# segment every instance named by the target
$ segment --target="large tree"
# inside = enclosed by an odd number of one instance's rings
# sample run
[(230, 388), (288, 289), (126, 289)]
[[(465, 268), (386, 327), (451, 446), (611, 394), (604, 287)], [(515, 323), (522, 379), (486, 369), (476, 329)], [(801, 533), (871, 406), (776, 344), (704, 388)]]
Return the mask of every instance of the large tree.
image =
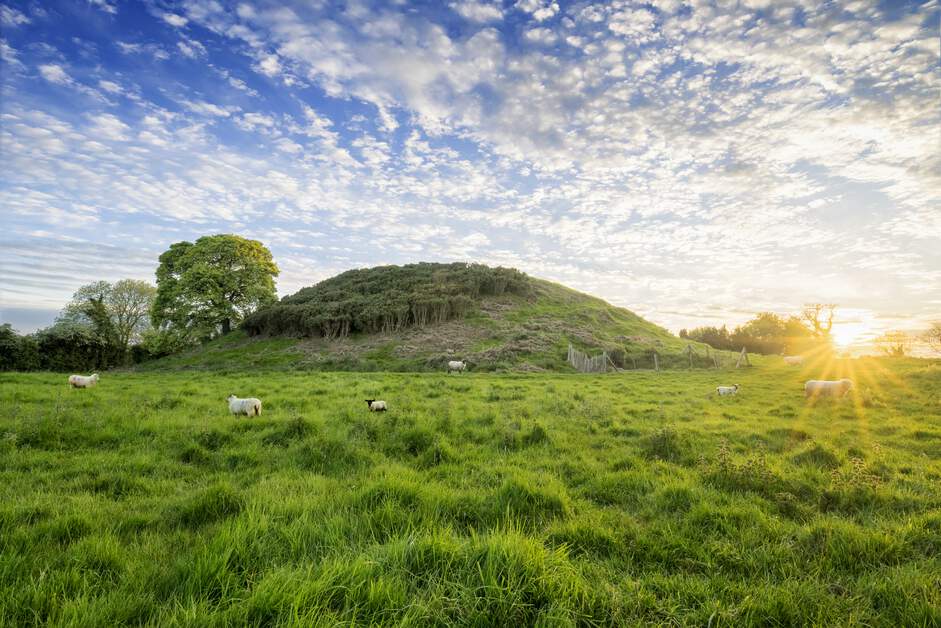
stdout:
[(157, 294), (152, 313), (153, 324), (159, 328), (184, 332), (195, 338), (210, 337), (218, 333), (227, 333), (248, 314), (259, 307), (276, 301), (274, 278), (280, 273), (270, 252), (261, 242), (227, 234), (200, 237), (195, 243), (179, 242), (174, 244), (160, 257), (157, 272)]
[(71, 302), (67, 305), (59, 319), (63, 322), (85, 324), (89, 325), (106, 340), (114, 344), (123, 352), (127, 352), (131, 344), (139, 341), (149, 325), (149, 318), (157, 288), (144, 281), (129, 279), (123, 279), (112, 284), (106, 281), (99, 281), (83, 286), (74, 294)]

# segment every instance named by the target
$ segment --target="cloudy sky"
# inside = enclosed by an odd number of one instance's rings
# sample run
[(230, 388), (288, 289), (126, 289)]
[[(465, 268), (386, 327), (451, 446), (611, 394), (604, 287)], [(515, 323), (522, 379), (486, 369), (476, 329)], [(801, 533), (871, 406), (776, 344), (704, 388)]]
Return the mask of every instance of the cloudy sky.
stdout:
[(43, 2), (1, 4), (0, 189), (0, 304), (3, 318), (24, 332), (49, 323), (77, 287), (94, 279), (152, 278), (157, 256), (172, 242), (225, 231), (260, 239), (271, 248), (282, 270), (277, 286), (282, 295), (351, 267), (418, 261), (472, 260), (511, 266), (576, 287), (627, 307), (671, 329), (745, 319), (758, 310), (795, 311), (806, 301), (839, 302), (846, 328), (914, 327), (941, 314), (941, 125), (938, 2), (762, 0), (571, 3), (552, 1), (226, 3), (218, 0)]

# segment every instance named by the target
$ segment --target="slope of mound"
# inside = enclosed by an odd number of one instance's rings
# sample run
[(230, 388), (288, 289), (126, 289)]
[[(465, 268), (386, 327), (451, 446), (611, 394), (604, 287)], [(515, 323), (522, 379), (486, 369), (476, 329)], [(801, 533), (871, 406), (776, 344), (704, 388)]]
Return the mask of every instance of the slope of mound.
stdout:
[[(628, 368), (652, 368), (654, 351), (662, 368), (689, 366), (685, 342), (628, 310), (565, 287), (528, 276), (516, 270), (472, 264), (434, 264), (426, 263), (349, 271), (302, 290), (250, 316), (239, 333), (220, 338), (195, 351), (156, 362), (156, 368), (235, 368), (242, 366), (328, 370), (436, 370), (449, 360), (466, 359), (473, 370), (572, 370), (566, 361), (568, 345), (592, 354), (607, 351), (616, 365)], [(700, 357), (697, 366), (706, 366), (704, 345), (696, 345)]]

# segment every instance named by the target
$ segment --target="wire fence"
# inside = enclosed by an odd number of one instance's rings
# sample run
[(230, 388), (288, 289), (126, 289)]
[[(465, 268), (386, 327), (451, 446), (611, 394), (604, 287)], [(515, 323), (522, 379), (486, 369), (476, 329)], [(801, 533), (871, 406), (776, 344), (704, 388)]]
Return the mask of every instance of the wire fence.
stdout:
[(568, 348), (567, 362), (577, 370), (584, 373), (593, 373), (616, 372), (627, 370), (651, 370), (708, 368), (719, 369), (726, 367), (735, 367), (750, 366), (747, 353), (744, 348), (737, 354), (713, 350), (708, 347), (697, 349), (690, 344), (681, 353), (661, 353), (653, 349), (637, 354), (632, 354), (619, 350), (611, 352), (605, 351), (598, 355), (592, 356), (575, 348), (570, 344)]

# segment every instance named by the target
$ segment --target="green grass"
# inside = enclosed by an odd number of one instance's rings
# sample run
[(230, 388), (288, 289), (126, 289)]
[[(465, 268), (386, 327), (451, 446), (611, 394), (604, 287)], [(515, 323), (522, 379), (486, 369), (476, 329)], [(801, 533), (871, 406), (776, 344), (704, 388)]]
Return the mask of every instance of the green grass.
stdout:
[[(799, 383), (818, 372), (786, 370), (770, 359), (748, 370), (581, 375), (234, 372), (105, 373), (94, 390), (69, 390), (62, 374), (0, 374), (0, 625), (516, 625), (938, 626), (941, 622), (941, 362), (870, 360), (836, 364), (834, 370), (854, 368), (858, 389), (852, 399), (806, 403)], [(263, 398), (261, 418), (228, 416), (225, 398), (229, 393)], [(743, 386), (739, 396), (716, 398), (713, 386), (733, 382)], [(364, 398), (383, 398), (391, 408), (386, 414), (368, 414)]]

